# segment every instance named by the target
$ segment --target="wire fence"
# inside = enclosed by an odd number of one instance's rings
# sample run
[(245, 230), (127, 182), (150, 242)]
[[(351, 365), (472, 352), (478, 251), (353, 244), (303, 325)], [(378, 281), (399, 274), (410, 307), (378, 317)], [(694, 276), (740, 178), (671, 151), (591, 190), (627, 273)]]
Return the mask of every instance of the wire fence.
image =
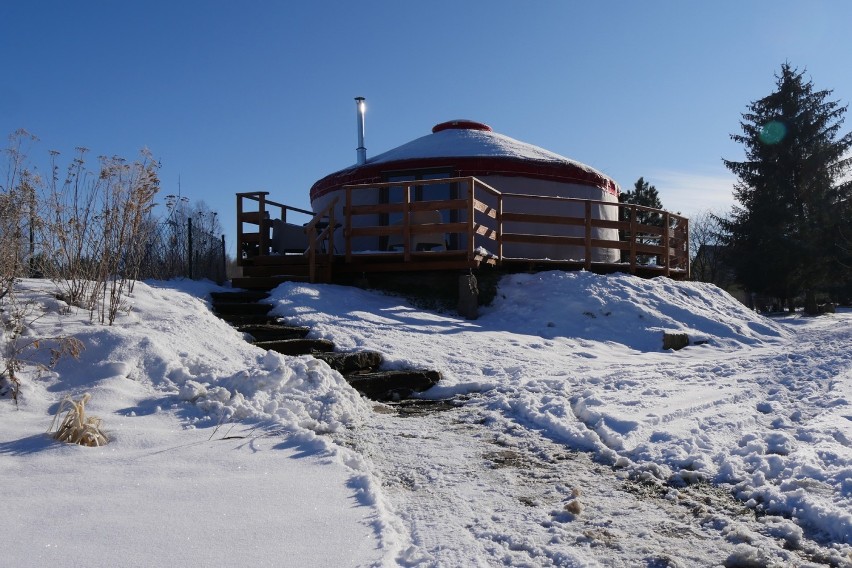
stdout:
[(164, 220), (152, 222), (148, 229), (146, 237), (146, 251), (140, 272), (140, 278), (168, 279), (182, 277), (193, 279), (208, 279), (221, 284), (227, 279), (227, 259), (224, 234), (218, 235), (211, 230), (218, 227), (215, 221), (215, 213), (204, 213), (188, 214), (176, 206)]

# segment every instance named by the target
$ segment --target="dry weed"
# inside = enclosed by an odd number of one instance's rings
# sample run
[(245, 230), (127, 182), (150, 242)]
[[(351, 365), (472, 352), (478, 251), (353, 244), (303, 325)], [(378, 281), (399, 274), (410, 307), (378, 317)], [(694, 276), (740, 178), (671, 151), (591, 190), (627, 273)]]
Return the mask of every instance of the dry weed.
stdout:
[(51, 424), (50, 433), (60, 416), (67, 407), (67, 412), (56, 431), (52, 433), (52, 437), (59, 441), (92, 447), (107, 445), (108, 439), (101, 429), (102, 419), (92, 416), (85, 416), (85, 404), (91, 399), (91, 394), (87, 393), (78, 401), (74, 401), (69, 395), (63, 399)]

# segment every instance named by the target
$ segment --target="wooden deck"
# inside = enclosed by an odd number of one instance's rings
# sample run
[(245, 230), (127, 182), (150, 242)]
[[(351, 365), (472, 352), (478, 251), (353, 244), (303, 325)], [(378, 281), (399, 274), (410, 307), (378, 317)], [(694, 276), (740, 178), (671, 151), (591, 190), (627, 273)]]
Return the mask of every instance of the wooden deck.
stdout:
[[(665, 276), (681, 280), (689, 277), (688, 220), (682, 216), (641, 206), (606, 202), (500, 192), (475, 178), (452, 178), (444, 179), (346, 186), (341, 218), (339, 198), (317, 213), (270, 201), (267, 192), (237, 193), (237, 207), (239, 258), (244, 277), (233, 279), (235, 288), (269, 288), (283, 281), (336, 282), (350, 280), (355, 275), (428, 271), (449, 271), (466, 272), (488, 266), (509, 272), (551, 270), (584, 270), (600, 273), (624, 272), (644, 277)], [(277, 254), (272, 230), (275, 218), (293, 224), (295, 215), (303, 217), (304, 254)], [(514, 244), (571, 246), (579, 258), (559, 259), (510, 257), (503, 253)], [(416, 186), (457, 183), (461, 198), (437, 201), (413, 201)], [(379, 203), (379, 192), (402, 188), (403, 199), (396, 203)], [(619, 250), (620, 262), (595, 262), (596, 250)], [(446, 245), (436, 250), (417, 250), (421, 241), (433, 241), (440, 234)], [(641, 224), (636, 221), (640, 211), (654, 213), (660, 224)], [(438, 212), (450, 222), (424, 222), (421, 212)], [(534, 203), (532, 210), (548, 210), (548, 214), (533, 214), (519, 204)], [(605, 234), (619, 234), (618, 239), (602, 239), (598, 229), (611, 229)], [(613, 207), (606, 220), (599, 212)], [(583, 215), (564, 213), (567, 206)], [(525, 232), (508, 231), (513, 227), (525, 227)]]

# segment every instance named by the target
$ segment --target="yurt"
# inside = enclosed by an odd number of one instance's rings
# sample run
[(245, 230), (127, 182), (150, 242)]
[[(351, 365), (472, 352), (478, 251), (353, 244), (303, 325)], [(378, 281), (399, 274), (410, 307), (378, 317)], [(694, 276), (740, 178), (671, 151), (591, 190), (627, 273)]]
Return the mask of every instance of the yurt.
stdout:
[[(578, 201), (524, 199), (520, 196), (544, 196), (593, 200), (592, 218), (617, 221), (618, 207), (605, 205), (618, 202), (619, 186), (614, 180), (591, 167), (536, 146), (493, 131), (488, 125), (470, 120), (454, 120), (434, 125), (431, 133), (367, 159), (361, 137), (357, 164), (319, 179), (310, 190), (311, 205), (315, 213), (322, 210), (339, 197), (335, 210), (336, 219), (343, 219), (344, 186), (355, 184), (373, 184), (391, 182), (408, 182), (416, 187), (411, 200), (427, 201), (465, 198), (466, 185), (457, 183), (416, 186), (412, 181), (467, 177), (473, 176), (507, 196), (503, 200), (504, 209), (533, 214), (583, 217), (586, 204)], [(583, 247), (544, 243), (507, 243), (502, 251), (505, 258), (565, 260), (583, 259)], [(505, 223), (504, 231), (514, 233), (550, 234), (556, 236), (582, 236), (584, 227), (575, 225), (530, 226), (517, 221)], [(402, 186), (385, 187), (383, 191), (353, 193), (351, 204), (392, 203), (402, 198)], [(619, 250), (599, 247), (592, 250), (592, 262), (619, 262)], [(356, 250), (380, 250), (387, 245), (387, 239), (362, 237), (355, 245)], [(592, 239), (618, 241), (618, 229), (594, 227)], [(392, 214), (360, 223), (391, 224), (398, 221)], [(462, 246), (461, 238), (447, 239), (447, 250)], [(446, 218), (454, 212), (443, 211), (443, 221), (448, 223), (462, 220)]]

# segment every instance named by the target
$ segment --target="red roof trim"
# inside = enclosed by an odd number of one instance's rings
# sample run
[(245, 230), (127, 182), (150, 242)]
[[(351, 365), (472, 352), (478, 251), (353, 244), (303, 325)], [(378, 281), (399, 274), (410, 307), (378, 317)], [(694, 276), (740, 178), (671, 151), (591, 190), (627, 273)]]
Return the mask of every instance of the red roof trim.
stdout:
[(589, 171), (569, 163), (556, 163), (498, 157), (458, 157), (454, 158), (419, 158), (359, 166), (333, 173), (317, 181), (310, 190), (311, 202), (347, 184), (380, 183), (385, 181), (383, 174), (387, 172), (413, 169), (444, 168), (452, 171), (452, 176), (459, 177), (493, 175), (518, 176), (597, 187), (613, 195), (618, 195), (618, 188), (616, 183), (608, 177), (593, 171)]
[(437, 124), (432, 129), (432, 133), (436, 133), (445, 130), (454, 129), (477, 130), (491, 132), (493, 131), (491, 127), (483, 123), (464, 119), (454, 120)]

